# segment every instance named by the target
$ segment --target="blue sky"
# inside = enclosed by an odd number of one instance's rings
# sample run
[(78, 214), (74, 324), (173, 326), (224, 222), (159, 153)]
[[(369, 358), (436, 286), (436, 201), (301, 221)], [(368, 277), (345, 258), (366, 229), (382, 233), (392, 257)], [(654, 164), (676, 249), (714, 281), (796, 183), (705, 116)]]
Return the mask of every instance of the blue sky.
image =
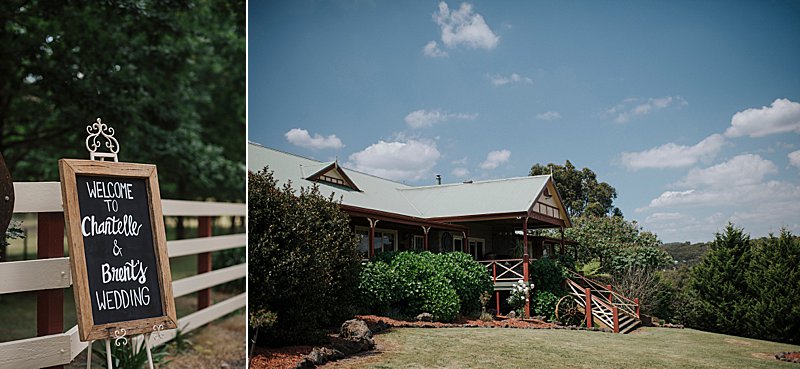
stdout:
[(731, 220), (757, 238), (785, 227), (800, 234), (800, 3), (776, 1), (675, 1), (667, 2), (577, 1), (573, 2), (531, 1), (305, 1), (251, 2), (248, 11), (248, 139), (273, 148), (325, 161), (336, 159), (348, 167), (411, 184), (433, 184), (435, 174), (442, 174), (444, 183), (527, 175), (532, 164), (571, 161), (578, 168), (587, 167), (618, 190), (616, 204), (626, 216), (659, 235), (662, 241), (706, 241)]

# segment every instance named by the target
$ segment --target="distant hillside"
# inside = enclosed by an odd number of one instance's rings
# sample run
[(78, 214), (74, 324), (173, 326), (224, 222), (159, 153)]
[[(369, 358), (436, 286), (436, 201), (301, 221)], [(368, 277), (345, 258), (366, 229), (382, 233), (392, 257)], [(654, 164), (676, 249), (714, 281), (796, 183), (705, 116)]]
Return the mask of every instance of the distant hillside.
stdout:
[(704, 254), (708, 251), (709, 247), (707, 243), (700, 243), (692, 244), (688, 242), (676, 242), (663, 244), (661, 248), (672, 256), (675, 261), (677, 261), (677, 265), (694, 265), (700, 262)]

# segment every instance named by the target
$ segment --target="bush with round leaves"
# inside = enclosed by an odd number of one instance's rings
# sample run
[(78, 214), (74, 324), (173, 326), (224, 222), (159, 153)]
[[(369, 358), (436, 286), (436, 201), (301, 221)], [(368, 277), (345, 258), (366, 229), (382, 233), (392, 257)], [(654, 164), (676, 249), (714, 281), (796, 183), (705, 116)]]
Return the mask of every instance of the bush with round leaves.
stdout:
[(428, 252), (409, 251), (396, 253), (390, 258), (382, 258), (368, 263), (362, 268), (359, 287), (360, 298), (363, 306), (373, 312), (381, 314), (394, 310), (409, 317), (424, 312), (431, 313), (436, 321), (452, 321), (462, 309), (469, 309), (473, 312), (480, 308), (480, 294), (485, 291), (491, 291), (492, 285), (488, 272), (468, 255), (463, 253), (435, 254)]

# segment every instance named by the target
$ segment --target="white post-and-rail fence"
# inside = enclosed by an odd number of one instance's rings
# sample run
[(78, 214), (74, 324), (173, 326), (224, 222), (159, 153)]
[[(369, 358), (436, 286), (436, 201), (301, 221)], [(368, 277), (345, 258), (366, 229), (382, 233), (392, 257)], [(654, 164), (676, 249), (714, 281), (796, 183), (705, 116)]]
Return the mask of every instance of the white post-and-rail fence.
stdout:
[[(37, 236), (38, 260), (7, 262), (0, 263), (0, 294), (4, 294), (28, 291), (37, 291), (37, 337), (0, 343), (0, 368), (26, 368), (59, 367), (69, 363), (79, 354), (87, 348), (87, 342), (80, 342), (77, 325), (63, 333), (63, 313), (64, 289), (72, 285), (69, 258), (64, 256), (64, 221), (60, 183), (56, 182), (14, 182), (15, 200), (14, 213), (38, 213), (38, 232)], [(167, 241), (169, 257), (198, 254), (198, 274), (185, 278), (173, 281), (173, 290), (175, 298), (198, 292), (198, 311), (179, 319), (178, 326), (184, 333), (193, 330), (245, 306), (246, 292), (212, 305), (210, 287), (246, 277), (246, 263), (211, 271), (211, 252), (246, 246), (246, 234), (213, 236), (211, 230), (213, 216), (246, 216), (246, 204), (173, 200), (162, 200), (163, 216), (198, 216), (198, 238), (171, 241)], [(174, 338), (176, 334), (175, 330), (164, 331), (163, 336), (153, 335), (154, 345), (162, 344)]]

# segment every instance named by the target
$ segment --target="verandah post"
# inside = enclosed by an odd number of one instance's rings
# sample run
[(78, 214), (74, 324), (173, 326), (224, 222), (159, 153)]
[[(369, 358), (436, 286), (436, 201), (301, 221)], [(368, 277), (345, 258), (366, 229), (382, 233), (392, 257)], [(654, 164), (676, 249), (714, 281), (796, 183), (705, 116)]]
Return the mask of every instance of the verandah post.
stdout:
[(375, 252), (374, 248), (375, 248), (374, 242), (375, 232), (375, 228), (379, 220), (375, 219), (367, 218), (368, 221), (370, 225), (369, 236), (369, 257), (371, 260), (374, 256)]
[[(37, 252), (37, 259), (64, 257), (64, 230), (65, 225), (63, 212), (38, 213)], [(37, 291), (37, 336), (44, 336), (54, 334), (63, 333), (63, 308), (64, 296), (63, 289), (50, 289)], [(51, 368), (63, 368), (63, 365), (48, 367)]]
[(585, 295), (585, 308), (586, 324), (587, 328), (591, 328), (592, 326), (592, 319), (591, 296), (591, 290), (590, 288), (586, 288), (584, 289)]
[[(497, 267), (496, 261), (492, 261), (492, 266), (493, 272), (492, 270), (493, 278), (493, 285), (496, 286), (497, 270), (496, 271)], [(499, 291), (495, 290), (496, 298), (496, 314), (500, 314), (500, 295)]]
[(426, 250), (426, 252), (429, 248), (429, 244), (428, 235), (430, 228), (430, 226), (422, 226), (422, 227), (424, 234), (424, 241), (423, 239), (424, 250)]
[[(526, 286), (528, 285), (529, 279), (529, 261), (527, 229), (528, 217), (525, 217), (523, 224), (523, 278)], [(530, 318), (530, 291), (526, 295), (525, 308), (523, 318)]]
[[(212, 271), (212, 254), (209, 252), (198, 253), (198, 268), (197, 270), (198, 274), (206, 273)], [(198, 219), (198, 237), (210, 237), (212, 234), (212, 217), (208, 216), (200, 216)], [(208, 307), (212, 304), (211, 291), (209, 287), (198, 292), (197, 300), (198, 310)]]

